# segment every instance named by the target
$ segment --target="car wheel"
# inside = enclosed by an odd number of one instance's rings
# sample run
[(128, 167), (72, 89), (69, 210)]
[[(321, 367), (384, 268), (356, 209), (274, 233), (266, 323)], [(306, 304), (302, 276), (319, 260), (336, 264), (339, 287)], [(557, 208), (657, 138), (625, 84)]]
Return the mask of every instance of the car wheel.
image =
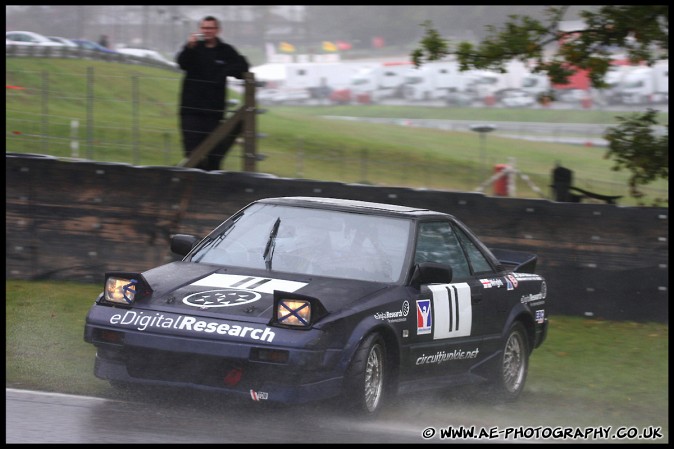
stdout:
[(387, 369), (386, 350), (384, 341), (380, 335), (375, 333), (366, 337), (357, 350), (346, 375), (346, 388), (347, 406), (364, 415), (375, 415), (380, 411), (383, 405), (387, 379)]
[(495, 393), (498, 399), (509, 401), (514, 400), (518, 397), (523, 390), (527, 374), (529, 361), (529, 346), (526, 332), (522, 324), (518, 322), (512, 325), (508, 333), (503, 346), (501, 356), (495, 370), (494, 381), (494, 385)]

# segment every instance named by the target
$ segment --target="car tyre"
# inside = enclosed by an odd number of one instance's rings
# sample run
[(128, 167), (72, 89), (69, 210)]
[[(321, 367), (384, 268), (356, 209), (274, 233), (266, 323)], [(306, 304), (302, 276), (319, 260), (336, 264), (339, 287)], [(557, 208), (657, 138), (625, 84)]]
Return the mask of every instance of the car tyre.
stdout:
[(388, 377), (387, 372), (386, 346), (384, 340), (379, 334), (373, 333), (366, 337), (355, 353), (346, 375), (345, 382), (346, 389), (347, 407), (364, 416), (374, 416), (382, 409), (387, 388)]
[(495, 368), (493, 383), (494, 394), (497, 399), (505, 401), (512, 401), (518, 398), (524, 387), (528, 371), (530, 350), (526, 331), (524, 327), (521, 323), (517, 322), (512, 325), (504, 341), (500, 357)]

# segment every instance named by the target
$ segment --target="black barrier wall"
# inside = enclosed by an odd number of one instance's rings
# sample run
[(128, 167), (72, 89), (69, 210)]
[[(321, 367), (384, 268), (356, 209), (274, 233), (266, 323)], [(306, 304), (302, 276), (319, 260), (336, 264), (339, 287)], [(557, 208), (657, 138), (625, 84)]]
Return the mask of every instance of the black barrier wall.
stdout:
[(479, 193), (420, 190), (278, 178), (270, 175), (235, 172), (204, 172), (200, 170), (174, 167), (140, 167), (118, 164), (63, 160), (42, 156), (6, 154), (6, 279), (55, 279), (102, 283), (104, 271), (143, 271), (176, 258), (169, 250), (169, 236), (176, 233), (204, 235), (243, 206), (259, 198), (277, 196), (326, 196), (422, 207), (451, 213), (470, 227), (488, 246), (535, 252), (539, 257), (537, 271), (547, 279), (551, 314), (576, 315), (615, 320), (668, 322), (668, 208), (626, 208), (604, 204), (558, 203), (546, 200), (489, 197)]

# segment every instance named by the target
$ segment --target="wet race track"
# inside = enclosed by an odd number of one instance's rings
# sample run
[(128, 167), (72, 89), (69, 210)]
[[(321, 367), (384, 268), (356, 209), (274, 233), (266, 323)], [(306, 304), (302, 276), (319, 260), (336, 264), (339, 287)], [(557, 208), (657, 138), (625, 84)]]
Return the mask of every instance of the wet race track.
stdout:
[[(439, 427), (481, 426), (490, 427), (472, 408), (468, 399), (442, 393), (407, 396), (398, 399), (375, 420), (363, 420), (327, 403), (318, 405), (286, 407), (225, 398), (221, 396), (190, 392), (160, 391), (134, 398), (129, 396), (117, 400), (6, 389), (6, 443), (425, 443), (445, 443), (450, 441), (439, 437)], [(480, 407), (488, 407), (499, 414), (507, 411), (502, 404), (495, 407), (484, 402)], [(500, 442), (503, 438), (495, 438), (488, 442)], [(424, 438), (423, 431), (432, 438)], [(454, 437), (453, 442), (462, 441)]]
[(285, 407), (210, 396), (199, 393), (164, 394), (158, 393), (139, 399), (112, 400), (78, 396), (31, 392), (20, 390), (7, 390), (7, 443), (302, 443), (407, 442), (422, 442), (421, 429), (390, 417), (383, 420), (364, 422), (324, 405), (318, 407)]

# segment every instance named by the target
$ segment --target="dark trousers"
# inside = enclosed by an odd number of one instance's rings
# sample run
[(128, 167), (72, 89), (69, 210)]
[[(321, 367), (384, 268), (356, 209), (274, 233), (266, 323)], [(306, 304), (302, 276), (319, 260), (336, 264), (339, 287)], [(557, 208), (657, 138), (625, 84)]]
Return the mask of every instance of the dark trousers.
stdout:
[[(184, 154), (187, 159), (192, 153), (221, 123), (221, 117), (217, 116), (180, 114), (180, 117), (183, 140)], [(235, 141), (237, 136), (241, 133), (242, 126), (240, 122), (230, 134), (226, 135), (221, 141), (216, 144), (207, 156), (194, 167), (209, 171), (220, 170), (221, 162)]]

